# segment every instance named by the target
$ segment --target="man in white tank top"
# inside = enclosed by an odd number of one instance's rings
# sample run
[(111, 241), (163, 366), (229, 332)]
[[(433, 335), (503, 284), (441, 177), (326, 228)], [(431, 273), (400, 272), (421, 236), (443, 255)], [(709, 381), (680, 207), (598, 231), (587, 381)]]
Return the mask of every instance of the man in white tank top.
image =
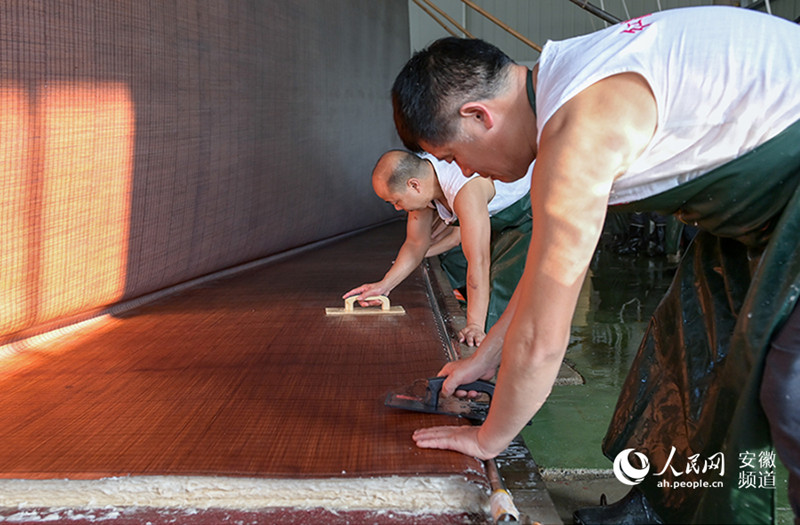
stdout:
[[(517, 255), (504, 244), (503, 259), (498, 265), (497, 254), (493, 258), (492, 225), (491, 218), (511, 208), (521, 200), (528, 201), (532, 165), (519, 180), (510, 183), (494, 182), (476, 175), (465, 179), (457, 165), (441, 161), (428, 154), (419, 155), (394, 149), (382, 155), (373, 171), (372, 180), (376, 194), (399, 210), (408, 211), (406, 237), (393, 264), (380, 281), (362, 284), (344, 294), (344, 298), (356, 295), (363, 307), (378, 301), (365, 301), (368, 297), (387, 295), (416, 269), (424, 258), (444, 254), (461, 244), (463, 253), (457, 252), (452, 257), (465, 259), (467, 275), (458, 275), (456, 279), (463, 279), (467, 295), (466, 326), (459, 331), (459, 340), (470, 346), (478, 346), (493, 323), (505, 309), (514, 287), (507, 289), (499, 284), (509, 279), (497, 273), (511, 273), (513, 281), (522, 274), (529, 236), (525, 235)], [(524, 231), (530, 232), (530, 215), (522, 218)], [(452, 274), (464, 270), (459, 267)], [(452, 226), (458, 220), (458, 226)]]
[[(499, 373), (492, 407), (482, 427), (439, 427), (417, 431), (417, 446), (452, 449), (485, 459), (499, 455), (547, 399), (566, 350), (574, 308), (610, 204), (673, 213), (707, 231), (689, 256), (733, 280), (733, 270), (715, 264), (712, 245), (717, 242), (717, 256), (748, 275), (736, 276), (734, 290), (745, 290), (728, 308), (713, 308), (697, 296), (692, 304), (711, 320), (713, 345), (665, 341), (650, 333), (656, 351), (643, 346), (617, 408), (620, 432), (645, 448), (653, 463), (667, 461), (665, 446), (672, 433), (653, 422), (666, 419), (682, 433), (674, 438), (681, 454), (724, 452), (727, 466), (737, 467), (738, 454), (755, 453), (767, 437), (765, 412), (778, 453), (790, 472), (790, 497), (795, 513), (800, 516), (800, 406), (793, 398), (800, 397), (800, 308), (792, 315), (800, 286), (800, 264), (788, 248), (798, 243), (794, 217), (800, 221), (800, 196), (794, 199), (800, 177), (800, 29), (789, 21), (745, 9), (715, 6), (670, 10), (637, 18), (579, 38), (547, 43), (533, 72), (516, 64), (495, 47), (477, 40), (443, 39), (413, 56), (397, 77), (392, 92), (396, 127), (404, 145), (459, 164), (466, 175), (478, 172), (497, 180), (512, 181), (536, 158), (531, 194), (534, 228), (525, 272), (505, 313), (470, 359), (448, 364), (440, 373), (448, 376), (442, 392), (452, 394), (458, 385)], [(698, 490), (685, 496), (686, 505), (669, 501), (680, 491), (656, 490), (652, 477), (642, 486), (668, 520), (752, 521), (750, 493), (730, 478), (722, 491)], [(694, 368), (683, 374), (681, 362), (665, 364), (661, 374), (635, 375), (645, 370), (648, 350), (666, 363), (670, 353), (683, 352), (689, 367), (709, 359), (705, 378)], [(673, 387), (687, 404), (660, 411), (657, 399)], [(655, 326), (677, 321), (675, 310), (659, 309), (654, 315)], [(692, 288), (689, 259), (685, 257), (677, 276)], [(605, 443), (614, 451), (627, 443), (610, 431)], [(714, 289), (711, 296), (724, 302), (730, 290)], [(636, 399), (637, 386), (646, 385), (648, 399)], [(683, 422), (663, 417), (663, 413), (687, 415)]]

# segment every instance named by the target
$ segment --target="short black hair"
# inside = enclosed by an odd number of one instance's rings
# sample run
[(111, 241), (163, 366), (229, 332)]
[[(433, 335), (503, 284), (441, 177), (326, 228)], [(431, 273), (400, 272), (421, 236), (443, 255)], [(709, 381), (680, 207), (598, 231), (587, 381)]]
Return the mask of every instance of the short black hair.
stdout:
[(405, 146), (412, 151), (422, 151), (419, 142), (423, 140), (435, 145), (439, 145), (453, 138), (456, 132), (455, 125), (458, 109), (466, 102), (490, 98), (499, 94), (509, 66), (515, 62), (498, 48), (482, 40), (448, 37), (437, 40), (426, 48), (414, 54), (398, 75), (392, 87), (392, 98), (395, 124), (399, 135)]

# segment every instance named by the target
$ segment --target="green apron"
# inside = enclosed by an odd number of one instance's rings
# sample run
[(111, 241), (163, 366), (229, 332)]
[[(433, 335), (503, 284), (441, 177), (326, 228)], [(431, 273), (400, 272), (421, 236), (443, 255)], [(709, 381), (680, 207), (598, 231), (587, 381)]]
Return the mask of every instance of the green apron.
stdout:
[[(526, 194), (512, 205), (490, 217), (492, 231), (490, 249), (491, 258), (490, 269), (490, 296), (485, 328), (487, 332), (497, 321), (505, 309), (523, 272), (532, 229), (530, 195)], [(463, 288), (466, 283), (467, 263), (460, 245), (439, 256), (441, 265), (454, 289)]]
[[(638, 486), (662, 518), (669, 523), (769, 523), (773, 521), (775, 488), (753, 487), (741, 482), (741, 454), (756, 455), (771, 449), (768, 425), (758, 397), (766, 352), (773, 335), (793, 309), (800, 289), (800, 258), (795, 255), (800, 234), (800, 120), (769, 141), (741, 157), (679, 187), (641, 201), (612, 207), (610, 211), (651, 211), (673, 215), (701, 229), (678, 266), (672, 284), (653, 315), (643, 341), (625, 383), (602, 448), (610, 460), (629, 447), (649, 458), (651, 471)], [(694, 454), (696, 466), (703, 467), (720, 453), (724, 454), (724, 471), (688, 472)], [(722, 482), (722, 487), (675, 488), (662, 482), (689, 481)], [(672, 466), (662, 476), (652, 475), (668, 465)]]

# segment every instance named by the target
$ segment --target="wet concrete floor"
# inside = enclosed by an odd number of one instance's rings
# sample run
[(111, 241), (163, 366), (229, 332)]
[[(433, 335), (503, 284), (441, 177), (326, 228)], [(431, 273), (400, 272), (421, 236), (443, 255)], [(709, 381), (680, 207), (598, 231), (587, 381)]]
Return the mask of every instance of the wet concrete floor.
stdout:
[[(670, 283), (675, 267), (665, 256), (629, 255), (622, 256), (609, 251), (597, 253), (577, 306), (566, 361), (585, 379), (583, 384), (557, 385), (531, 425), (522, 432), (522, 436), (541, 471), (551, 497), (564, 524), (573, 523), (572, 512), (578, 508), (597, 505), (603, 493), (610, 504), (626, 494), (630, 488), (616, 480), (611, 470), (613, 463), (602, 454), (601, 445), (612, 416), (621, 387), (640, 343), (649, 318)], [(793, 523), (786, 495), (786, 471), (780, 464), (776, 473), (778, 512), (776, 524)]]

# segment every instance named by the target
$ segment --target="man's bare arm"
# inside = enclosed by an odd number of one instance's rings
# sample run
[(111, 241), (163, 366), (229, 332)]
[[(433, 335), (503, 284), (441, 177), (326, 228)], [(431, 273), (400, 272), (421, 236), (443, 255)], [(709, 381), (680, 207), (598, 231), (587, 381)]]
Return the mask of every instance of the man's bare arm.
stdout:
[(602, 228), (612, 183), (642, 152), (652, 137), (657, 121), (655, 101), (645, 81), (637, 75), (625, 74), (608, 78), (590, 87), (565, 104), (548, 122), (542, 133), (532, 183), (533, 232), (524, 274), (517, 288), (514, 313), (505, 336), (496, 389), (487, 421), (478, 429), (461, 430), (445, 427), (418, 431), (414, 437), (420, 447), (450, 448), (483, 458), (492, 457), (500, 453), (539, 409), (549, 395), (567, 346), (573, 312), (582, 283)]
[(491, 224), (487, 205), (494, 195), (494, 187), (491, 181), (477, 176), (465, 184), (457, 194), (453, 206), (460, 223), (462, 248), (467, 262), (467, 325), (460, 335), (461, 341), (471, 345), (479, 345), (485, 336), (485, 326), (490, 296), (490, 261)]
[(391, 268), (386, 273), (380, 282), (367, 283), (353, 289), (344, 294), (343, 298), (355, 295), (360, 296), (359, 302), (362, 306), (379, 304), (377, 301), (371, 302), (365, 301), (367, 297), (378, 295), (387, 295), (409, 275), (422, 261), (431, 244), (431, 229), (435, 210), (426, 208), (422, 210), (409, 212), (406, 227), (406, 237)]

